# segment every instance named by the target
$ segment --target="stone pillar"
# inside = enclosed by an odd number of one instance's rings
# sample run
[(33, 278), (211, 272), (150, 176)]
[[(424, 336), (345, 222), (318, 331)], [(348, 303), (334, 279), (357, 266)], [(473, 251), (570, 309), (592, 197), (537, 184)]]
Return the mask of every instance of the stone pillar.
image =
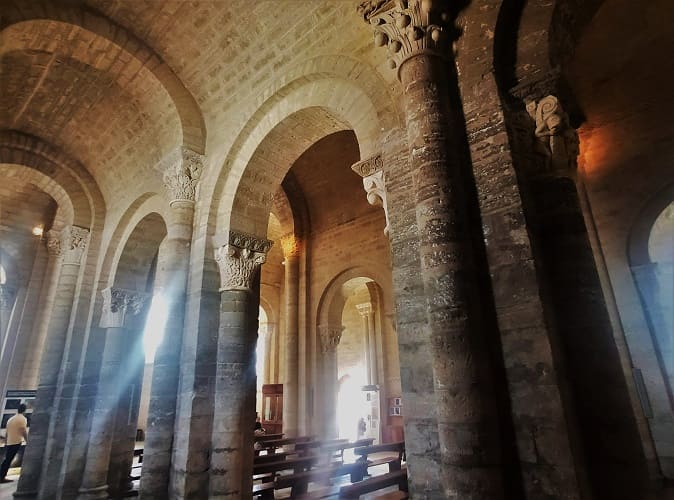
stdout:
[[(136, 361), (142, 350), (142, 342), (138, 341), (141, 335), (149, 303), (149, 294), (118, 288), (107, 288), (102, 291), (104, 303), (99, 327), (106, 329), (104, 350), (101, 365), (97, 395), (92, 420), (84, 473), (78, 499), (106, 499), (110, 496), (108, 480), (109, 474), (118, 479), (121, 464), (111, 462), (112, 442), (121, 437), (115, 435), (116, 422), (119, 417), (118, 411), (120, 407), (128, 410), (128, 389), (136, 375), (128, 370), (130, 364)], [(118, 489), (119, 485), (115, 484), (112, 489)]]
[(321, 359), (323, 379), (323, 385), (321, 389), (323, 400), (323, 430), (325, 438), (329, 439), (338, 437), (337, 413), (338, 385), (337, 347), (344, 329), (344, 326), (323, 325), (319, 325), (318, 330), (320, 341), (322, 359)]
[(201, 156), (185, 148), (180, 148), (180, 153), (169, 164), (164, 172), (164, 182), (170, 202), (170, 213), (167, 236), (160, 246), (154, 288), (154, 295), (165, 302), (168, 315), (166, 320), (163, 339), (155, 354), (146, 432), (143, 466), (139, 494), (141, 498), (160, 498), (168, 496), (180, 370), (180, 357), (184, 324), (187, 284), (197, 184), (203, 167)]
[(18, 379), (12, 377), (12, 373), (15, 363), (15, 351), (19, 338), (21, 322), (19, 320), (22, 315), (19, 311), (26, 302), (26, 291), (25, 287), (20, 288), (18, 292), (15, 288), (7, 284), (0, 285), (0, 305), (2, 317), (3, 327), (2, 343), (0, 345), (0, 389), (3, 396), (8, 388), (12, 388), (13, 382)]
[(596, 498), (626, 499), (645, 498), (649, 487), (647, 467), (619, 354), (608, 315), (576, 185), (578, 138), (557, 96), (549, 95), (539, 100), (528, 100), (527, 109), (536, 127), (529, 143), (537, 154), (530, 163), (522, 163), (520, 172), (525, 180), (529, 229), (534, 239), (549, 299), (547, 305), (557, 329), (583, 446), (588, 476)]
[(273, 328), (274, 325), (271, 323), (264, 323), (264, 332), (265, 356), (262, 381), (263, 384), (271, 384), (272, 362), (274, 353), (273, 348), (272, 338), (274, 333)]
[(16, 290), (6, 283), (4, 284), (0, 284), (0, 352), (4, 353), (6, 338), (9, 321), (15, 301), (16, 295)]
[[(451, 69), (444, 57), (452, 52), (447, 25), (449, 2), (435, 2), (426, 0), (400, 2), (362, 1), (359, 11), (373, 26), (375, 45), (388, 47), (389, 66), (396, 69), (403, 88), (402, 102), (406, 119), (409, 154), (408, 164), (413, 173), (413, 191), (416, 202), (416, 220), (420, 237), (419, 248), (424, 294), (428, 303), (427, 316), (430, 331), (440, 453), (440, 478), (445, 497), (451, 498), (495, 500), (503, 497), (503, 486), (499, 415), (493, 388), (493, 369), (480, 322), (479, 297), (476, 288), (476, 273), (472, 260), (472, 243), (467, 221), (467, 179), (463, 178), (459, 152), (449, 128), (455, 117), (449, 103), (450, 89), (448, 79)], [(412, 480), (411, 493), (422, 495), (421, 487)], [(415, 454), (419, 445), (408, 438), (408, 444)], [(414, 476), (414, 462), (410, 460), (410, 472)]]
[(276, 323), (267, 323), (267, 334), (270, 342), (269, 367), (269, 378), (267, 383), (274, 384), (279, 383), (280, 345), (280, 333), (278, 330)]
[(374, 335), (374, 315), (372, 305), (369, 303), (363, 303), (356, 306), (359, 313), (361, 315), (363, 327), (363, 334), (365, 342), (366, 371), (367, 385), (372, 385), (377, 383), (376, 354), (376, 349)]
[(44, 348), (52, 311), (54, 306), (56, 293), (58, 286), (60, 270), (61, 270), (60, 247), (52, 245), (47, 245), (47, 262), (46, 269), (44, 273), (44, 279), (38, 301), (38, 312), (34, 321), (34, 326), (36, 333), (34, 336), (35, 341), (31, 345), (31, 352), (28, 356), (31, 361), (24, 369), (24, 378), (27, 382), (28, 387), (37, 387), (39, 380), (40, 362)]
[(88, 229), (75, 226), (68, 226), (59, 233), (50, 230), (48, 237), (48, 246), (51, 258), (59, 259), (57, 275), (58, 279), (52, 312), (47, 329), (45, 348), (41, 358), (39, 382), (31, 420), (31, 433), (24, 456), (21, 476), (14, 497), (35, 497), (45, 478), (41, 478), (44, 460), (49, 446), (60, 447), (62, 452), (62, 442), (48, 442), (48, 437), (57, 425), (65, 427), (65, 422), (55, 422), (52, 413), (59, 382), (63, 358), (69, 334), (69, 327), (76, 291), (81, 262), (89, 241), (90, 233)]
[(302, 385), (298, 379), (299, 361), (299, 314), (298, 310), (299, 294), (299, 243), (293, 234), (282, 238), (281, 242), (285, 261), (284, 303), (285, 333), (285, 348), (283, 394), (283, 431), (287, 437), (294, 437), (298, 435), (299, 429), (299, 393)]
[(230, 230), (226, 243), (216, 248), (215, 256), (220, 271), (221, 285), (220, 289), (221, 299), (215, 390), (215, 405), (211, 445), (212, 449), (210, 469), (209, 498), (249, 498), (252, 490), (253, 440), (255, 413), (255, 349), (257, 337), (257, 321), (259, 300), (259, 267), (264, 263), (272, 242)]
[[(145, 355), (143, 341), (144, 326), (146, 322), (144, 313), (142, 320), (137, 323), (130, 332), (126, 348), (126, 355), (123, 361), (121, 371), (124, 375), (123, 379), (119, 380), (118, 388), (119, 398), (114, 419), (114, 438), (111, 446), (107, 481), (109, 494), (114, 497), (121, 496), (132, 489), (131, 471), (133, 462), (141, 394), (143, 381)], [(150, 294), (145, 302), (150, 303)]]

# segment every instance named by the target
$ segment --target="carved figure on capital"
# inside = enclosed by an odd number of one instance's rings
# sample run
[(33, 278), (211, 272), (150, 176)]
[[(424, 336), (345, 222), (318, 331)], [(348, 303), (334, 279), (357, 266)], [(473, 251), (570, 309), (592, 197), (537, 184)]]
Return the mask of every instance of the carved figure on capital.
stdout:
[(390, 225), (387, 204), (387, 197), (385, 183), (385, 176), (383, 170), (383, 162), (381, 154), (376, 155), (356, 163), (351, 167), (353, 171), (357, 173), (363, 177), (363, 185), (366, 192), (368, 203), (374, 206), (380, 206), (384, 209), (386, 224), (384, 231), (385, 236), (389, 236), (390, 229)]
[(218, 264), (221, 278), (221, 286), (220, 291), (231, 290), (239, 290), (252, 291), (252, 281), (258, 269), (266, 260), (266, 255), (273, 244), (271, 240), (261, 239), (236, 231), (229, 231), (227, 243), (215, 249), (215, 259)]
[(575, 174), (577, 163), (577, 157), (579, 153), (579, 141), (577, 131), (570, 125), (568, 116), (555, 96), (550, 95), (537, 102), (533, 101), (526, 104), (527, 111), (535, 123), (535, 135), (537, 142), (537, 149), (540, 154), (546, 157), (550, 169), (555, 172), (567, 175)]
[(89, 241), (90, 233), (89, 229), (76, 226), (69, 226), (60, 231), (50, 230), (47, 234), (47, 248), (50, 255), (58, 258), (62, 257), (64, 264), (80, 265), (82, 256), (86, 250)]
[(321, 352), (324, 354), (336, 352), (337, 347), (339, 344), (344, 328), (343, 326), (319, 325), (319, 335), (321, 343)]
[(150, 294), (121, 288), (109, 287), (102, 291), (104, 301), (100, 325), (103, 328), (110, 328), (114, 327), (119, 328), (134, 326), (134, 321), (143, 319), (146, 308), (150, 301)]
[(406, 59), (417, 54), (431, 52), (442, 56), (448, 52), (451, 40), (448, 28), (450, 17), (448, 10), (449, 2), (434, 0), (366, 0), (360, 2), (357, 11), (362, 17), (374, 27), (374, 42), (376, 46), (382, 47), (386, 46), (389, 59), (388, 64), (391, 69), (399, 68)]
[(166, 161), (167, 165), (164, 167), (163, 180), (169, 195), (171, 205), (177, 202), (194, 202), (196, 198), (196, 191), (203, 167), (203, 156), (185, 147), (182, 147), (172, 153)]

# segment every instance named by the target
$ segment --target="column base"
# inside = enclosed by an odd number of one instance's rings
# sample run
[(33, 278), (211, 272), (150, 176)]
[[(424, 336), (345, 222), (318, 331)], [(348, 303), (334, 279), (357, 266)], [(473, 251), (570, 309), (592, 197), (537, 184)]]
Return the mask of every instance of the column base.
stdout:
[(33, 490), (29, 491), (16, 491), (13, 493), (13, 497), (16, 498), (37, 498), (38, 494), (38, 490), (32, 491)]
[(78, 491), (78, 495), (77, 500), (85, 500), (104, 499), (108, 499), (108, 485), (106, 484), (101, 486), (92, 488), (82, 488)]

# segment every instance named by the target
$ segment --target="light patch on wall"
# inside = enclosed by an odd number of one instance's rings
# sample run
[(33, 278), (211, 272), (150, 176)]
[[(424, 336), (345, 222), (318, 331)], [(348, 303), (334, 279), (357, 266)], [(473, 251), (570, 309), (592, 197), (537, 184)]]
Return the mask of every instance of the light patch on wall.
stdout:
[(168, 313), (168, 305), (166, 299), (161, 295), (155, 295), (152, 300), (143, 336), (143, 344), (145, 353), (146, 363), (149, 364), (154, 362), (156, 352), (163, 339)]

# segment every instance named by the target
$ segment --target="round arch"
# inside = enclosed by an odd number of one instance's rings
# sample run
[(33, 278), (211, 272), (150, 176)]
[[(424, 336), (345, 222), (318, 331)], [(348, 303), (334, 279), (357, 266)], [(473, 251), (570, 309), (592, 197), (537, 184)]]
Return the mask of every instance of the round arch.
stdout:
[[(3, 37), (3, 46), (0, 53), (5, 53), (22, 48), (29, 48), (23, 38), (15, 35), (40, 23), (60, 24), (65, 35), (62, 39), (66, 41), (74, 29), (79, 30), (78, 34), (91, 44), (97, 39), (105, 40), (103, 45), (123, 53), (128, 67), (136, 72), (143, 70), (149, 71), (169, 95), (177, 110), (182, 127), (183, 145), (201, 154), (205, 153), (206, 131), (205, 122), (200, 109), (194, 98), (170, 67), (150, 48), (128, 31), (93, 9), (69, 5), (63, 5), (56, 9), (52, 8), (45, 2), (31, 2), (30, 8), (8, 9), (0, 26)], [(85, 64), (99, 69), (105, 58), (100, 58), (97, 52), (87, 51), (74, 51), (70, 56), (77, 58)], [(44, 49), (53, 49), (55, 38), (52, 37)], [(38, 46), (31, 49), (38, 50)]]
[(46, 175), (38, 171), (22, 165), (14, 164), (4, 164), (1, 166), (4, 179), (11, 178), (25, 183), (29, 183), (35, 186), (50, 196), (57, 203), (57, 209), (51, 229), (59, 231), (65, 227), (74, 223), (74, 210), (72, 201), (67, 193), (60, 184), (56, 183)]
[[(274, 192), (294, 161), (313, 143), (332, 132), (351, 129), (355, 132), (362, 157), (366, 157), (378, 151), (381, 127), (375, 108), (364, 92), (351, 82), (329, 79), (306, 83), (288, 94), (284, 99), (274, 105), (243, 140), (234, 146), (225, 164), (230, 168), (225, 179), (220, 178), (212, 203), (212, 210), (218, 214), (217, 227), (237, 229), (262, 235), (265, 229), (261, 222), (266, 219)], [(267, 155), (280, 143), (284, 148), (284, 156), (281, 162), (270, 163)], [(307, 134), (298, 138), (298, 129), (302, 124), (309, 125), (302, 131)]]
[(674, 201), (674, 184), (671, 184), (658, 193), (647, 202), (640, 212), (629, 233), (627, 245), (627, 251), (628, 261), (631, 267), (644, 265), (652, 263), (648, 248), (649, 236), (655, 222), (659, 215), (668, 205)]
[(342, 286), (353, 279), (362, 278), (368, 279), (376, 284), (381, 291), (383, 304), (389, 304), (390, 298), (386, 291), (389, 288), (384, 285), (390, 281), (384, 278), (383, 273), (376, 271), (376, 263), (371, 265), (358, 266), (345, 269), (336, 275), (324, 288), (319, 299), (316, 318), (316, 326), (323, 325), (335, 325), (341, 323), (341, 313), (344, 303), (344, 299), (341, 295)]
[[(129, 242), (140, 243), (147, 235), (154, 244), (159, 234), (163, 234), (157, 243), (151, 258), (154, 258), (161, 242), (167, 234), (167, 225), (166, 204), (162, 197), (154, 193), (146, 193), (134, 201), (123, 214), (109, 240), (110, 241), (104, 258), (100, 280), (102, 289), (111, 286), (120, 286), (117, 274), (124, 265), (122, 257)], [(143, 228), (148, 231), (145, 235), (137, 230), (142, 224)], [(142, 256), (147, 261), (147, 255)]]

